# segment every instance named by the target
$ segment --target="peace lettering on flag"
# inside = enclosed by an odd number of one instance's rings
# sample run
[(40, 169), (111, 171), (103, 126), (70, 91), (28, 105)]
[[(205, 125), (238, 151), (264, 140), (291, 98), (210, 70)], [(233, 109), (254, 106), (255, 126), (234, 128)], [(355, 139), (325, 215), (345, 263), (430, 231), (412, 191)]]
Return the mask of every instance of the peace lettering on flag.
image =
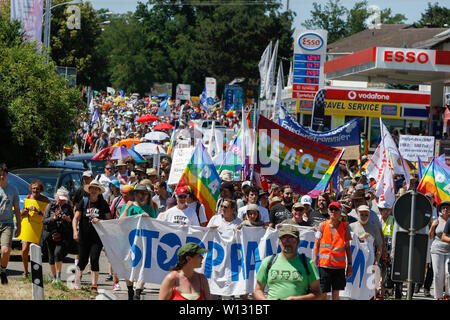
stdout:
[(280, 185), (290, 185), (296, 193), (307, 194), (314, 198), (321, 192), (325, 190), (334, 171), (338, 165), (344, 151), (308, 139), (295, 134), (260, 115), (258, 124), (257, 137), (257, 144), (258, 160), (254, 170), (261, 175), (269, 176), (270, 180)]

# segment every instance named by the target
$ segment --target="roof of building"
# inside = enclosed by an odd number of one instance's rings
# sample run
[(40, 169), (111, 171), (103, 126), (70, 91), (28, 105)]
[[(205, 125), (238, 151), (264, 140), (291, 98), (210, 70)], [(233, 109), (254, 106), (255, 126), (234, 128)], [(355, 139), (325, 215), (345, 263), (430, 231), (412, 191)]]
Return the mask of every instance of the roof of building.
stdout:
[(393, 47), (422, 48), (421, 43), (434, 39), (439, 44), (446, 36), (438, 38), (432, 38), (436, 35), (448, 30), (448, 28), (416, 28), (412, 25), (408, 24), (384, 24), (378, 29), (367, 29), (340, 40), (327, 45), (328, 48), (327, 53), (351, 53), (363, 50), (372, 47)]

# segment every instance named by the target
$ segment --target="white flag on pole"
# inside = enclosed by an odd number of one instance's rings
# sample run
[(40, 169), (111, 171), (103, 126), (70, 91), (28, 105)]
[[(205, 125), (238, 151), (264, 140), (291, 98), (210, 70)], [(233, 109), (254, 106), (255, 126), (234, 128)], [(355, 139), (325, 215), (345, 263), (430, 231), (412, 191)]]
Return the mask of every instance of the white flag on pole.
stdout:
[(260, 98), (263, 98), (265, 93), (265, 84), (267, 71), (270, 60), (271, 51), (272, 47), (272, 41), (271, 41), (265, 50), (258, 65), (260, 74), (261, 81)]
[(288, 77), (287, 86), (288, 87), (294, 86), (293, 85), (293, 63), (291, 60), (290, 64), (290, 68)]
[(399, 150), (395, 142), (389, 132), (380, 118), (380, 125), (381, 143), (385, 151), (387, 156), (391, 161), (394, 173), (397, 174), (403, 174), (405, 178), (407, 184), (407, 188), (409, 188), (410, 182), (410, 175), (409, 171), (406, 166), (403, 158), (401, 155)]
[(268, 70), (267, 71), (265, 85), (265, 98), (270, 100), (271, 98), (272, 100), (273, 86), (274, 78), (276, 65), (277, 55), (279, 42), (278, 39), (275, 45), (271, 59)]
[(276, 123), (278, 123), (279, 115), (280, 110), (282, 101), (281, 97), (282, 93), (283, 85), (283, 77), (282, 79), (283, 72), (283, 68), (281, 63), (280, 63), (278, 71), (276, 88), (274, 104), (274, 110), (272, 120)]
[(393, 181), (393, 173), (391, 168), (388, 164), (382, 169), (381, 179), (377, 180), (376, 196), (379, 198), (379, 202), (384, 201), (391, 209), (396, 199)]

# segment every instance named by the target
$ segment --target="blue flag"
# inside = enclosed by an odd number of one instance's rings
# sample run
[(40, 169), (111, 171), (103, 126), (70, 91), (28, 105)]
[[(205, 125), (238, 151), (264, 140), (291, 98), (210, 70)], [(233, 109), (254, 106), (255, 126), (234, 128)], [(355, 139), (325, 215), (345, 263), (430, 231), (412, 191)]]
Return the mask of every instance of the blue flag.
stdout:
[(207, 98), (206, 87), (204, 87), (204, 89), (201, 95), (200, 99), (200, 103), (205, 111), (209, 110), (208, 109), (207, 104)]
[(99, 109), (95, 109), (91, 122), (91, 124), (93, 124), (99, 119), (98, 110)]

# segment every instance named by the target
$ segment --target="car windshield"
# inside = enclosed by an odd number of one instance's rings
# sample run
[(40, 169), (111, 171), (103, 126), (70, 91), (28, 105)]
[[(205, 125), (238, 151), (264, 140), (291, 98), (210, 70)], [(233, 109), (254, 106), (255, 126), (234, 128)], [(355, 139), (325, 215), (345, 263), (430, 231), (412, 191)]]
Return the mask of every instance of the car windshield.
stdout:
[(91, 160), (93, 161), (87, 160), (89, 166), (95, 177), (96, 176), (100, 174), (103, 174), (105, 170), (104, 169), (105, 166), (107, 161), (99, 160)]
[(30, 193), (31, 193), (29, 189), (29, 184), (17, 176), (11, 173), (8, 173), (7, 177), (7, 181), (8, 185), (11, 185), (16, 187), (18, 191), (19, 195), (27, 195)]
[(44, 184), (45, 190), (42, 194), (48, 197), (53, 197), (56, 192), (57, 183), (58, 177), (57, 175), (49, 175), (29, 174), (20, 174), (20, 177), (26, 181), (30, 183), (35, 180), (39, 180)]

